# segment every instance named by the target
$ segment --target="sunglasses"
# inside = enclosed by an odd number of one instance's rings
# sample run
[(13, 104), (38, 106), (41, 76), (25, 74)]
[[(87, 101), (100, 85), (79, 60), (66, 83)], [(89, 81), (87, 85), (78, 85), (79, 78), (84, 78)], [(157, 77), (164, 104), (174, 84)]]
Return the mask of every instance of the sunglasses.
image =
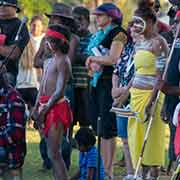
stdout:
[(142, 20), (142, 18), (137, 16), (133, 16), (132, 20), (129, 24), (132, 28), (132, 26), (139, 29), (141, 34), (143, 31), (144, 33), (144, 31), (146, 27), (146, 22), (145, 22), (143, 18)]

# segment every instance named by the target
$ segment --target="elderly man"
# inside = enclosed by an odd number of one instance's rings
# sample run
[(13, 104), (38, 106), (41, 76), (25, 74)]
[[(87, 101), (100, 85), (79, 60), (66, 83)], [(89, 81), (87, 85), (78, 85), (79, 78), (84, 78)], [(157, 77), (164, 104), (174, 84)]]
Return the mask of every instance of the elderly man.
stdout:
[(29, 40), (29, 34), (27, 29), (25, 25), (20, 33), (19, 40), (15, 43), (15, 38), (21, 22), (17, 17), (17, 13), (21, 11), (20, 10), (17, 4), (17, 0), (1, 0), (0, 3), (0, 61), (4, 60), (9, 54), (14, 46), (16, 46), (15, 50), (14, 51), (9, 58), (6, 66), (7, 70), (7, 77), (11, 85), (15, 86), (17, 73), (18, 73), (18, 65), (19, 57), (20, 57), (23, 50), (27, 44)]

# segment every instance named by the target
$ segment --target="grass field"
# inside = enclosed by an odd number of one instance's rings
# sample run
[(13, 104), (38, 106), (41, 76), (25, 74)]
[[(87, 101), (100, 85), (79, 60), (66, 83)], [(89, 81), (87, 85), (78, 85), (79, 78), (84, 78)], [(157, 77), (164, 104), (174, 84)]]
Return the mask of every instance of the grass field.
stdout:
[[(52, 180), (52, 172), (50, 171), (44, 171), (42, 168), (42, 161), (39, 152), (39, 147), (38, 147), (40, 139), (39, 136), (38, 132), (34, 130), (28, 129), (27, 134), (27, 147), (28, 149), (24, 167), (24, 179), (27, 180)], [(73, 148), (72, 157), (72, 164), (71, 168), (69, 172), (69, 175), (71, 175), (76, 171), (78, 160), (78, 151), (74, 149)], [(118, 142), (118, 148), (117, 159), (121, 159), (122, 155), (120, 144)], [(115, 172), (116, 174), (120, 174), (125, 169), (115, 168)]]
[[(52, 172), (50, 171), (44, 171), (42, 168), (42, 161), (39, 153), (39, 149), (38, 147), (40, 139), (39, 136), (38, 132), (34, 130), (28, 129), (27, 132), (27, 143), (28, 149), (24, 167), (24, 180), (52, 180)], [(78, 151), (74, 149), (73, 148), (72, 157), (72, 165), (70, 171), (69, 170), (69, 175), (71, 175), (76, 171), (78, 160)], [(116, 179), (118, 180), (122, 179), (119, 175), (123, 173), (124, 173), (125, 170), (121, 168), (117, 167), (115, 167), (115, 171), (114, 171)], [(118, 145), (117, 152), (116, 160), (117, 160), (121, 159), (122, 155), (121, 145), (120, 141), (118, 141)], [(166, 178), (161, 178), (159, 179), (166, 180), (171, 179), (168, 177), (164, 177)], [(168, 138), (168, 133), (167, 135), (167, 140)]]

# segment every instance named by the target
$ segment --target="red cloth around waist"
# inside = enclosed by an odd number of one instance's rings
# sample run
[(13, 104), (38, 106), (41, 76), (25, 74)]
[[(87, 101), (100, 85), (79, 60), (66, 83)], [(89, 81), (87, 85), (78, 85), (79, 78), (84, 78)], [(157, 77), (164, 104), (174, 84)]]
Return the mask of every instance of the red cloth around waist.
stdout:
[[(62, 99), (64, 100), (61, 100), (51, 108), (49, 112), (46, 114), (45, 127), (43, 130), (46, 136), (48, 135), (48, 132), (52, 124), (54, 123), (56, 128), (58, 127), (58, 123), (61, 122), (63, 124), (65, 132), (70, 125), (72, 121), (72, 112), (69, 104), (67, 100), (66, 99)], [(42, 103), (43, 104), (47, 103), (50, 98), (49, 96), (41, 96), (39, 99), (40, 107)]]

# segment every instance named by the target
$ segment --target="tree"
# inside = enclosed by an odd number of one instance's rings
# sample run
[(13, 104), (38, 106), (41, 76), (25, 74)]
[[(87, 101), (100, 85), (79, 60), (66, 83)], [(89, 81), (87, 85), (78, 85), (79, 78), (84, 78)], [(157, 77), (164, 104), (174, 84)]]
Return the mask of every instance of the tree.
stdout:
[(73, 5), (78, 4), (82, 4), (83, 2), (83, 0), (19, 0), (19, 4), (20, 4), (22, 10), (21, 15), (21, 16), (24, 15), (28, 16), (30, 19), (33, 15), (40, 14), (44, 14), (46, 12), (50, 12), (52, 8), (52, 5), (57, 2), (63, 2), (67, 4)]
[(51, 2), (46, 0), (30, 0), (32, 1), (28, 0), (19, 0), (20, 6), (22, 10), (21, 15), (25, 15), (29, 17), (30, 18), (34, 15), (39, 14), (43, 14), (45, 12), (49, 12), (51, 9)]

